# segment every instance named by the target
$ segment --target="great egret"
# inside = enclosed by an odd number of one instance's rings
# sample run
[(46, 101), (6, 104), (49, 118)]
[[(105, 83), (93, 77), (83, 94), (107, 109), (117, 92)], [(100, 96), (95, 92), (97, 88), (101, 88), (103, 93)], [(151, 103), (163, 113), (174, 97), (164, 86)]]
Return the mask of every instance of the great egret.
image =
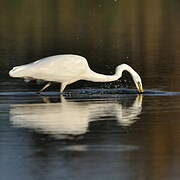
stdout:
[(91, 70), (86, 59), (84, 57), (77, 55), (66, 54), (64, 55), (59, 55), (47, 57), (39, 60), (32, 63), (19, 66), (13, 68), (8, 74), (12, 77), (25, 78), (23, 79), (27, 80), (35, 79), (42, 80), (50, 82), (44, 86), (40, 91), (42, 91), (48, 87), (51, 83), (52, 82), (57, 82), (61, 83), (61, 85), (60, 92), (64, 92), (63, 91), (67, 85), (79, 80), (86, 80), (96, 82), (106, 82), (115, 81), (121, 78), (123, 70), (124, 71), (128, 71), (131, 75), (133, 79), (139, 93), (143, 93), (143, 88), (141, 79), (137, 72), (134, 71), (130, 66), (126, 64), (122, 64), (116, 67), (116, 71), (114, 75), (106, 75), (97, 73)]

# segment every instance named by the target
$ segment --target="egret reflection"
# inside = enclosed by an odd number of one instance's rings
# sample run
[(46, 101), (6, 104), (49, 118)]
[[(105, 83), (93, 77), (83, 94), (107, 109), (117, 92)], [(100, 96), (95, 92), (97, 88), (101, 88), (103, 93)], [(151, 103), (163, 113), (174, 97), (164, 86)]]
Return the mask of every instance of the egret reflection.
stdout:
[[(28, 104), (12, 104), (10, 107), (10, 120), (13, 126), (18, 127), (26, 128), (34, 130), (39, 133), (44, 133), (52, 136), (57, 139), (61, 139), (68, 138), (68, 136), (72, 136), (81, 135), (85, 134), (88, 130), (89, 123), (93, 121), (98, 121), (102, 119), (101, 117), (106, 117), (113, 116), (119, 125), (124, 126), (129, 126), (135, 122), (140, 114), (142, 109), (142, 99), (143, 99), (142, 95), (138, 95), (130, 107), (127, 107), (118, 101), (103, 100), (91, 101), (79, 101), (81, 102), (67, 100), (62, 97), (61, 103), (50, 103)], [(103, 118), (104, 121), (107, 118)]]

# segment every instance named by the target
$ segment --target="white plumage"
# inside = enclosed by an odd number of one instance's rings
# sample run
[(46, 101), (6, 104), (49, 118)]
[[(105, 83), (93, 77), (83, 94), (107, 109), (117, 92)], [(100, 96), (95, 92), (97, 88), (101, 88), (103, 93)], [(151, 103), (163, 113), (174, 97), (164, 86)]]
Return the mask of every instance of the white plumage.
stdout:
[[(9, 73), (10, 77), (15, 77), (27, 79), (35, 79), (42, 80), (50, 82), (57, 82), (61, 83), (61, 87), (60, 91), (63, 92), (63, 91), (67, 85), (79, 80), (86, 80), (96, 82), (108, 82), (117, 80), (121, 77), (124, 70), (128, 71), (131, 75), (139, 92), (143, 92), (142, 82), (140, 77), (137, 72), (136, 72), (128, 65), (124, 64), (117, 66), (116, 71), (114, 75), (106, 75), (97, 73), (91, 70), (86, 59), (84, 57), (76, 55), (71, 55), (67, 54), (65, 55), (58, 55), (44, 58), (29, 64), (18, 66), (13, 68)], [(40, 90), (41, 91), (42, 91), (50, 85), (50, 83), (48, 83), (45, 87)]]

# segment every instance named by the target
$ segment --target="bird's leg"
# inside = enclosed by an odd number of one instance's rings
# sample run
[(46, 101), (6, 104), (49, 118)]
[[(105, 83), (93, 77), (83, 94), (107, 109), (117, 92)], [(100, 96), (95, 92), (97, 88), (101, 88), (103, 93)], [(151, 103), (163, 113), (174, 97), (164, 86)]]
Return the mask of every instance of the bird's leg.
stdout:
[(64, 90), (67, 84), (68, 83), (61, 83), (60, 93), (62, 93)]
[(51, 82), (50, 82), (46, 84), (39, 92), (41, 92), (51, 85)]

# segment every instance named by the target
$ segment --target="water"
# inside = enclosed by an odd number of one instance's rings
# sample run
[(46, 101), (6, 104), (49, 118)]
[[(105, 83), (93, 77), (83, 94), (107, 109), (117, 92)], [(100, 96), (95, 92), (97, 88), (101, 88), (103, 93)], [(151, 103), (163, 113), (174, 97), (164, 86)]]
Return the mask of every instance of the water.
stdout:
[[(144, 0), (143, 2), (136, 0), (118, 1), (85, 1), (61, 0), (52, 2), (43, 0), (19, 1), (0, 0), (0, 9), (1, 13), (0, 20), (1, 25), (0, 32), (0, 72), (1, 76), (0, 83), (0, 174), (2, 180), (65, 179), (69, 180), (90, 179), (114, 179), (132, 180), (131, 179), (175, 180), (180, 178), (179, 168), (180, 164), (180, 85), (179, 81), (180, 55), (180, 22), (179, 1)], [(59, 84), (54, 84), (44, 92), (40, 94), (35, 93), (44, 85), (33, 82), (25, 83), (21, 80), (8, 77), (8, 71), (14, 66), (34, 61), (40, 58), (52, 55), (67, 53), (78, 54), (87, 57), (90, 67), (97, 72), (107, 74), (113, 74), (116, 66), (122, 63), (127, 63), (139, 72), (142, 77), (145, 91), (142, 95), (138, 95), (129, 73), (124, 73), (121, 80), (111, 83), (95, 83), (80, 81), (68, 86), (63, 96), (59, 92)]]

